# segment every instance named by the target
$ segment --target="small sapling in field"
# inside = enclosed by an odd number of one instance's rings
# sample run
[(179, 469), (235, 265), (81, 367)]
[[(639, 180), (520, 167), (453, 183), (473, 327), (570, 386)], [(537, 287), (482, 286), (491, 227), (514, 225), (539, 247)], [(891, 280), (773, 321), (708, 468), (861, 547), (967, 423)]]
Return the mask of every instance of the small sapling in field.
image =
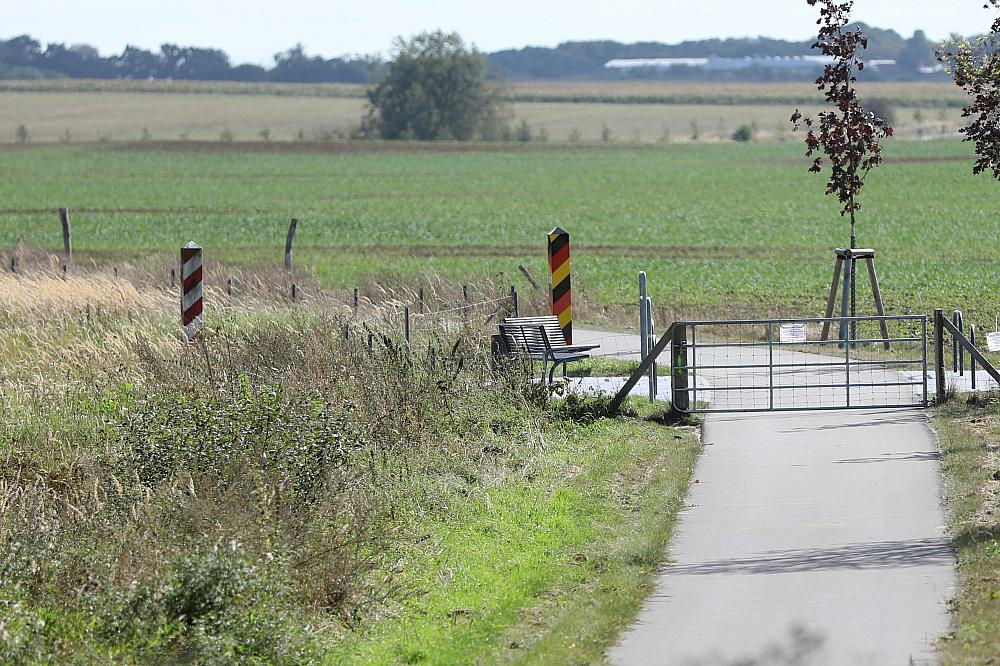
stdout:
[[(816, 120), (803, 116), (797, 108), (790, 119), (797, 131), (802, 124), (807, 130), (805, 141), (807, 148), (806, 155), (813, 158), (810, 172), (821, 173), (825, 157), (831, 168), (826, 195), (836, 195), (843, 206), (840, 214), (850, 216), (850, 248), (857, 248), (857, 212), (862, 208), (857, 198), (870, 171), (882, 162), (881, 141), (893, 135), (893, 130), (886, 119), (865, 108), (859, 99), (856, 89), (857, 73), (864, 69), (864, 61), (858, 52), (867, 48), (868, 41), (862, 29), (847, 30), (854, 0), (806, 0), (810, 6), (820, 6), (818, 38), (813, 47), (833, 60), (825, 66), (816, 83), (832, 110), (820, 112)], [(856, 315), (855, 272), (850, 271), (850, 315)]]
[(806, 131), (807, 156), (814, 158), (809, 171), (821, 173), (824, 162), (823, 152), (832, 169), (827, 185), (827, 195), (836, 195), (843, 206), (842, 215), (849, 215), (851, 223), (851, 248), (856, 247), (856, 213), (862, 208), (857, 198), (868, 173), (882, 162), (881, 140), (892, 136), (893, 130), (887, 120), (864, 108), (856, 92), (857, 72), (864, 70), (864, 62), (858, 52), (867, 48), (868, 40), (861, 29), (847, 30), (854, 0), (806, 0), (810, 6), (820, 6), (819, 33), (813, 47), (820, 50), (823, 55), (833, 58), (833, 62), (826, 64), (816, 84), (833, 110), (820, 112), (815, 120), (804, 116), (797, 109), (790, 119), (796, 130), (804, 124)]

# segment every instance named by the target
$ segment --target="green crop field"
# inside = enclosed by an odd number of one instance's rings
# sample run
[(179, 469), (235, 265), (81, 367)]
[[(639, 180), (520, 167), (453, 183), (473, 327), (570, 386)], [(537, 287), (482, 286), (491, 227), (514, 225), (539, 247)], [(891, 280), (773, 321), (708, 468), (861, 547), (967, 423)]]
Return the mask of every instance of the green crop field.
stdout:
[[(807, 173), (798, 143), (734, 145), (429, 146), (341, 143), (295, 145), (149, 144), (10, 148), (0, 154), (0, 247), (22, 241), (56, 250), (62, 243), (55, 207), (72, 209), (76, 252), (110, 262), (117, 256), (166, 258), (190, 238), (204, 245), (210, 258), (243, 265), (278, 263), (289, 217), (300, 218), (296, 263), (330, 286), (347, 287), (376, 278), (404, 283), (424, 273), (439, 273), (457, 284), (479, 274), (500, 274), (527, 290), (517, 268), (523, 263), (538, 277), (544, 276), (544, 233), (558, 224), (571, 232), (580, 317), (618, 316), (635, 298), (636, 272), (646, 269), (661, 316), (820, 315), (832, 268), (832, 249), (847, 240), (847, 227), (834, 200), (823, 196), (824, 179)], [(971, 176), (971, 146), (954, 141), (918, 142), (893, 141), (887, 147), (887, 163), (868, 178), (860, 221), (860, 244), (875, 247), (887, 304), (893, 313), (926, 312), (933, 307), (960, 308), (981, 325), (991, 324), (1000, 308), (997, 280), (1000, 186), (990, 178)]]

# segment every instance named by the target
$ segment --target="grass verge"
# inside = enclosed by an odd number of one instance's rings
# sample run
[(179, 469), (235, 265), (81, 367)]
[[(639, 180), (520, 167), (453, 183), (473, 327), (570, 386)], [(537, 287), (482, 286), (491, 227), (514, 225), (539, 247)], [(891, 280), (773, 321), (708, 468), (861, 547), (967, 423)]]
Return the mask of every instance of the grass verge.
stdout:
[(945, 664), (994, 664), (1000, 654), (1000, 396), (991, 396), (949, 401), (937, 409), (934, 421), (942, 452), (946, 495), (952, 532), (958, 555), (960, 589), (952, 604), (953, 622), (951, 632), (939, 643)]
[(660, 562), (684, 496), (698, 447), (693, 428), (667, 428), (646, 419), (603, 419), (584, 425), (563, 422), (545, 433), (544, 450), (534, 464), (517, 478), (487, 489), (430, 520), (420, 520), (421, 544), (411, 553), (402, 584), (415, 592), (395, 615), (344, 641), (331, 663), (534, 663), (557, 664), (601, 663), (605, 651), (634, 616), (649, 590), (656, 565)]

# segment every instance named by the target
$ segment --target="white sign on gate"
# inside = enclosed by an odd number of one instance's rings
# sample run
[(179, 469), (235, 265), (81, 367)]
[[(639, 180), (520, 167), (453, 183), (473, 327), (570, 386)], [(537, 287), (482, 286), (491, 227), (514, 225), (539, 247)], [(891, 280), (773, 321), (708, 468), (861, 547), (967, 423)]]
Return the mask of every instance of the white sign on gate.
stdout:
[(779, 339), (780, 343), (803, 343), (807, 341), (806, 323), (793, 323), (791, 324), (781, 324), (779, 331)]
[(993, 352), (1000, 352), (1000, 331), (993, 332), (987, 333), (986, 337), (987, 343), (987, 347), (988, 351)]

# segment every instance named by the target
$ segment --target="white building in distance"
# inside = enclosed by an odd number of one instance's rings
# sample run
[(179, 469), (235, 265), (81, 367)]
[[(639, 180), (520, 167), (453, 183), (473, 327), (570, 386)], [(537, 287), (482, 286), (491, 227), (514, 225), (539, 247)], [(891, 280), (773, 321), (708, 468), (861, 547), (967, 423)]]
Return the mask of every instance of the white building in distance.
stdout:
[[(613, 59), (604, 64), (604, 68), (610, 70), (626, 70), (642, 68), (651, 68), (668, 70), (677, 66), (702, 68), (708, 70), (738, 70), (753, 67), (763, 67), (777, 69), (815, 69), (834, 62), (833, 58), (828, 56), (805, 55), (801, 56), (754, 56), (731, 58), (714, 56), (695, 58)], [(895, 66), (897, 61), (890, 59), (874, 59), (865, 63), (873, 69)]]

